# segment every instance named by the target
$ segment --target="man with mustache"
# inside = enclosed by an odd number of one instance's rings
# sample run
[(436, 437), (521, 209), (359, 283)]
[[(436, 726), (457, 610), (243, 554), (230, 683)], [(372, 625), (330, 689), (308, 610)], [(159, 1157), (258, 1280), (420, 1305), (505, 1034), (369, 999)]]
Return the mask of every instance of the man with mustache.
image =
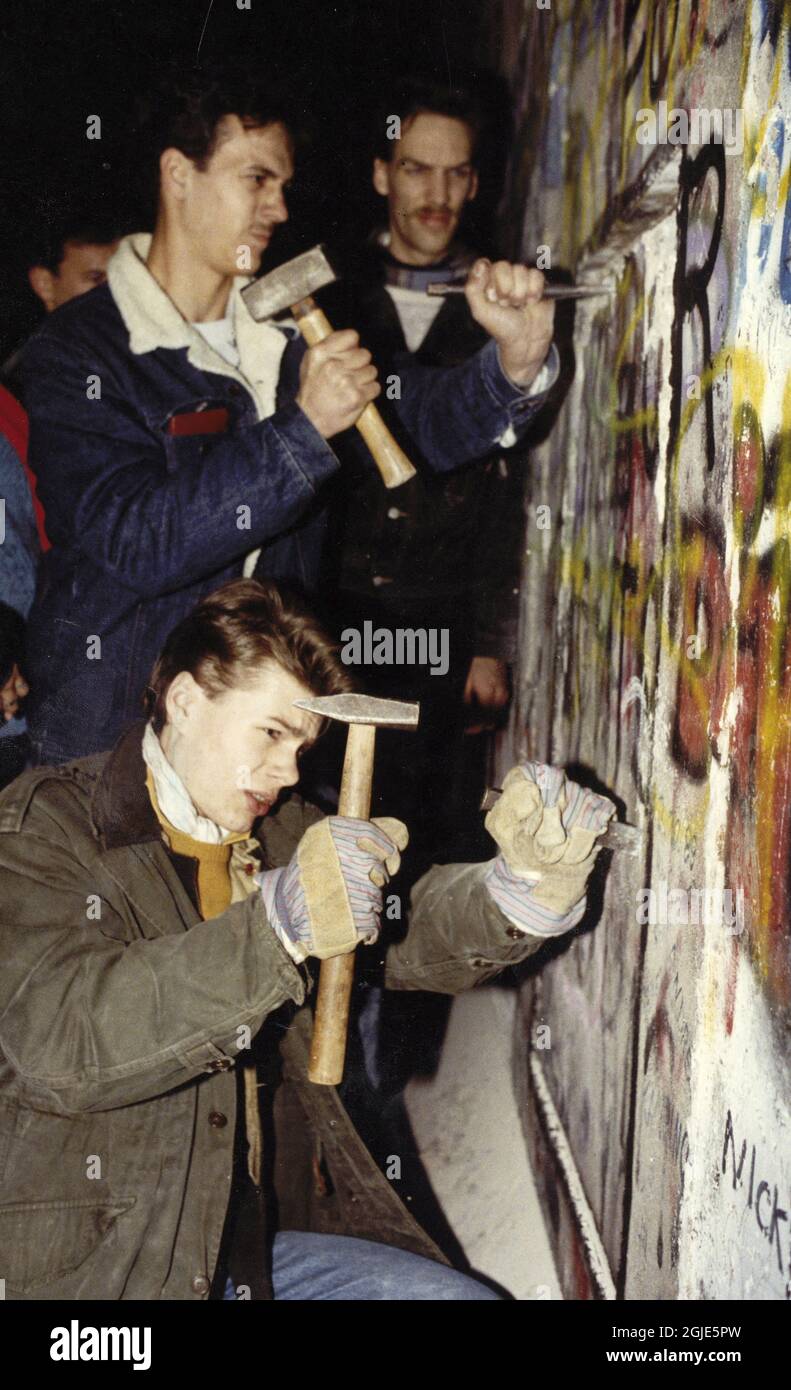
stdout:
[[(325, 484), (340, 468), (332, 442), (380, 392), (370, 357), (353, 330), (339, 331), (309, 351), (273, 323), (254, 323), (239, 296), (279, 225), (287, 219), (286, 195), (295, 169), (287, 106), (238, 65), (227, 72), (199, 72), (168, 79), (162, 107), (154, 116), (158, 203), (153, 235), (126, 236), (110, 262), (107, 284), (53, 312), (27, 346), (20, 367), (31, 424), (30, 458), (47, 515), (52, 548), (43, 560), (31, 621), (29, 721), (36, 760), (57, 762), (108, 747), (138, 712), (147, 674), (166, 634), (202, 596), (227, 580), (252, 570), (313, 589), (319, 576), (325, 525)], [(529, 390), (546, 356), (552, 332), (552, 312), (514, 267), (483, 268), (469, 291), (479, 323), (494, 336), (465, 368), (445, 373), (406, 368), (401, 414), (434, 468), (449, 469), (482, 452), (510, 428), (522, 429), (537, 405)]]
[[(382, 783), (432, 851), (469, 820), (471, 808), (480, 800), (483, 742), (463, 737), (495, 724), (510, 699), (508, 664), (514, 657), (520, 546), (524, 527), (522, 500), (523, 460), (510, 458), (503, 444), (515, 442), (512, 434), (470, 467), (443, 473), (419, 458), (419, 442), (413, 437), (402, 440), (419, 467), (418, 475), (391, 496), (378, 491), (369, 472), (350, 458), (339, 483), (336, 558), (340, 624), (449, 630), (451, 670), (440, 678), (424, 670), (372, 670), (365, 675), (386, 691), (387, 682), (414, 681), (413, 698), (422, 700), (419, 738), (396, 748)], [(342, 252), (345, 274), (334, 289), (336, 315), (355, 324), (384, 377), (393, 362), (399, 375), (409, 361), (436, 368), (455, 367), (472, 359), (487, 339), (473, 307), (464, 296), (432, 297), (425, 292), (431, 282), (462, 281), (480, 261), (459, 236), (464, 211), (476, 195), (483, 114), (471, 89), (460, 85), (452, 88), (420, 75), (405, 78), (383, 97), (376, 120), (373, 186), (385, 203), (387, 225), (365, 246), (353, 245)], [(555, 346), (530, 389), (541, 394), (553, 384), (559, 370)], [(440, 774), (447, 792), (440, 817), (428, 791)], [(526, 284), (543, 285), (541, 273), (517, 267)]]
[[(407, 432), (400, 440), (418, 468), (417, 475), (393, 494), (384, 494), (350, 449), (337, 489), (334, 557), (338, 630), (431, 629), (448, 634), (449, 668), (446, 674), (415, 666), (370, 666), (357, 675), (383, 696), (397, 691), (421, 704), (421, 722), (416, 733), (390, 738), (378, 762), (375, 807), (386, 804), (409, 822), (416, 863), (429, 863), (468, 842), (485, 782), (487, 733), (502, 717), (510, 697), (510, 665), (516, 656), (517, 593), (524, 528), (523, 459), (510, 457), (513, 431), (460, 470), (441, 473), (420, 455), (419, 442)], [(345, 271), (332, 292), (331, 317), (354, 323), (384, 377), (394, 370), (406, 395), (405, 364), (451, 369), (475, 358), (487, 337), (467, 296), (431, 297), (425, 291), (429, 283), (463, 280), (480, 261), (459, 234), (466, 208), (476, 195), (484, 121), (481, 107), (470, 86), (449, 86), (413, 73), (384, 94), (376, 118), (372, 178), (388, 221), (364, 246), (354, 242), (336, 253)], [(359, 1105), (372, 1108), (372, 1125), (382, 1124), (384, 1096), (395, 1096), (381, 1142), (396, 1145), (388, 1124), (403, 1123), (397, 1094), (415, 1065), (424, 1065), (426, 1037), (441, 1032), (442, 1000), (389, 997), (375, 987), (368, 993), (359, 1028), (366, 1045), (367, 1079), (359, 1078)], [(559, 373), (555, 345), (531, 387), (541, 402)], [(517, 267), (525, 284), (543, 285), (541, 273)]]

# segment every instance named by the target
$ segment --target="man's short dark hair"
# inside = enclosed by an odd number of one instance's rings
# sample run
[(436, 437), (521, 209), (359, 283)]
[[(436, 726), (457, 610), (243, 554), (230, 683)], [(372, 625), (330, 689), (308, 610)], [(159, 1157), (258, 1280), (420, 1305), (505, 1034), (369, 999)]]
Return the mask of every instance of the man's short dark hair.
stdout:
[(156, 162), (163, 151), (171, 147), (180, 150), (200, 169), (205, 169), (217, 146), (224, 117), (237, 116), (245, 128), (261, 128), (274, 123), (282, 123), (293, 138), (298, 122), (289, 96), (275, 80), (262, 78), (260, 66), (238, 62), (176, 71), (164, 78), (157, 89), (143, 99), (143, 128), (145, 135), (146, 155)]
[(481, 104), (472, 87), (466, 82), (446, 84), (427, 76), (413, 74), (402, 78), (389, 89), (378, 108), (375, 129), (375, 156), (385, 161), (392, 159), (395, 141), (387, 135), (391, 116), (399, 116), (402, 130), (409, 121), (420, 114), (442, 115), (461, 121), (469, 127), (472, 135), (472, 147), (474, 156), (481, 137), (484, 120)]
[(146, 697), (147, 711), (158, 735), (166, 724), (166, 694), (172, 680), (181, 672), (187, 670), (210, 698), (257, 678), (266, 663), (276, 664), (317, 695), (333, 695), (351, 690), (354, 684), (340, 660), (340, 649), (301, 598), (270, 583), (242, 579), (231, 581), (204, 599), (170, 633), (152, 672)]
[(262, 74), (261, 63), (211, 63), (195, 69), (173, 66), (161, 73), (157, 85), (142, 93), (138, 99), (136, 142), (137, 185), (148, 217), (155, 215), (159, 197), (159, 159), (165, 149), (174, 148), (179, 150), (204, 171), (220, 142), (223, 122), (228, 116), (237, 116), (247, 130), (281, 123), (288, 132), (295, 160), (306, 142), (306, 121), (279, 80)]

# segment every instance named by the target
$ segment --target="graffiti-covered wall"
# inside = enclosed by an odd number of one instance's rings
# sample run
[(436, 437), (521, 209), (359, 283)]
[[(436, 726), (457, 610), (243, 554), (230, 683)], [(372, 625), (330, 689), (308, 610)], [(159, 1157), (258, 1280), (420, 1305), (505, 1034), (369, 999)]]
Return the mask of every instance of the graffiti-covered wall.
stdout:
[(524, 990), (524, 1053), (531, 1145), (550, 1215), (564, 1290), (567, 1297), (783, 1299), (791, 1296), (791, 640), (788, 622), (791, 579), (791, 61), (788, 5), (779, 0), (552, 0), (552, 5), (502, 0), (499, 17), (519, 128), (505, 214), (514, 254), (615, 290), (610, 297), (578, 303), (568, 329), (570, 383), (554, 428), (533, 456), (527, 510), (520, 675), (514, 734), (520, 752), (592, 773), (621, 799), (625, 818), (644, 830), (640, 854), (613, 856), (595, 926), (582, 930)]

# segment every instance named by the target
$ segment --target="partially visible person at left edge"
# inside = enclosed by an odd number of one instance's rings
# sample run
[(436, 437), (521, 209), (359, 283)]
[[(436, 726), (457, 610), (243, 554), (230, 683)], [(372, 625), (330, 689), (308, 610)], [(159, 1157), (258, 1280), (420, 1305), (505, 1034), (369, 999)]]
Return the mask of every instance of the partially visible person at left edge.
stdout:
[(10, 444), (21, 462), (30, 490), (40, 547), (42, 551), (46, 551), (50, 545), (46, 530), (46, 521), (41, 503), (36, 490), (36, 481), (27, 461), (29, 438), (29, 424), (27, 414), (21, 404), (4, 385), (0, 384), (0, 432)]
[(39, 546), (34, 512), (29, 486), (20, 460), (5, 435), (0, 432), (0, 787), (4, 787), (23, 771), (28, 762), (30, 750), (27, 726), (20, 707), (29, 692), (24, 673), (25, 621), (33, 599)]
[[(120, 237), (119, 222), (115, 216), (107, 217), (86, 210), (88, 194), (79, 195), (72, 189), (61, 199), (57, 193), (51, 196), (60, 204), (53, 213), (48, 206), (32, 213), (34, 224), (31, 235), (25, 239), (28, 252), (25, 267), (29, 287), (39, 304), (47, 314), (105, 282), (108, 262), (117, 248)], [(17, 391), (16, 375), (27, 337), (17, 345), (3, 363), (0, 375), (13, 391)]]
[[(108, 267), (108, 283), (52, 312), (24, 351), (20, 365), (31, 429), (30, 460), (44, 505), (52, 548), (44, 558), (31, 621), (29, 718), (36, 762), (60, 762), (107, 748), (137, 715), (150, 668), (169, 629), (205, 594), (244, 572), (284, 580), (312, 592), (319, 581), (325, 526), (325, 483), (340, 467), (328, 440), (351, 426), (380, 391), (372, 361), (353, 331), (339, 330), (310, 350), (271, 322), (254, 323), (239, 295), (262, 255), (286, 213), (285, 194), (294, 172), (293, 144), (283, 104), (237, 65), (226, 73), (181, 74), (168, 81), (167, 110), (157, 122), (158, 210), (153, 234), (125, 237)], [(525, 426), (543, 399), (528, 394), (551, 346), (552, 308), (539, 302), (543, 277), (522, 267), (481, 262), (467, 292), (472, 314), (492, 338), (463, 366), (445, 370), (409, 364), (403, 368), (400, 414), (429, 466), (445, 471), (489, 451), (494, 441)]]
[[(31, 209), (32, 230), (22, 241), (27, 254), (24, 263), (29, 288), (38, 303), (40, 317), (42, 307), (47, 315), (105, 282), (107, 265), (118, 246), (120, 221), (116, 214), (106, 215), (86, 211), (90, 196), (71, 185), (67, 194), (47, 189), (46, 202)], [(28, 463), (28, 418), (17, 398), (22, 394), (22, 383), (17, 375), (26, 343), (37, 322), (31, 321), (24, 336), (0, 366), (0, 428), (14, 447), (24, 467), (30, 487), (41, 549), (45, 552), (50, 548), (43, 506), (37, 491), (35, 477)]]

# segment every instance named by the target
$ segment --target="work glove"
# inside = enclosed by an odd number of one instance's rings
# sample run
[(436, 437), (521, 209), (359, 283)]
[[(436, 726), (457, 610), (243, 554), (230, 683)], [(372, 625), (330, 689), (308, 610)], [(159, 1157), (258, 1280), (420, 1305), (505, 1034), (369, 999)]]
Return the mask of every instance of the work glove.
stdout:
[(503, 793), (485, 819), (486, 827), (502, 851), (488, 868), (484, 880), (488, 892), (504, 914), (523, 931), (546, 936), (559, 935), (578, 923), (584, 913), (586, 884), (598, 852), (597, 837), (605, 831), (616, 809), (612, 801), (567, 779), (562, 768), (527, 761), (510, 770), (503, 783)]
[(372, 945), (378, 937), (383, 887), (400, 867), (400, 852), (408, 844), (408, 831), (401, 821), (387, 817), (368, 820), (331, 816), (310, 827), (303, 836), (288, 866), (257, 875), (269, 921), (296, 962), (310, 955), (323, 959), (348, 952), (362, 942)]

